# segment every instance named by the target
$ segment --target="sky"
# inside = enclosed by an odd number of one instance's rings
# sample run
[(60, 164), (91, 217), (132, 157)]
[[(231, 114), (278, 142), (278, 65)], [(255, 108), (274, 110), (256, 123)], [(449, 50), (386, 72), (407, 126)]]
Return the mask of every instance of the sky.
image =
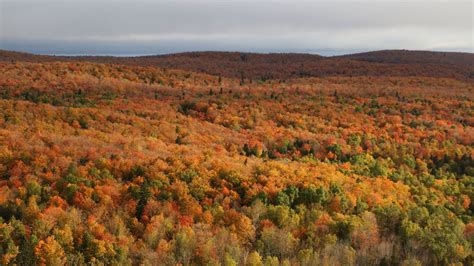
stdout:
[(118, 1), (114, 0), (68, 0), (56, 1), (34, 0), (0, 0), (0, 49), (23, 51), (44, 54), (64, 54), (127, 55), (160, 54), (189, 51), (213, 51), (284, 52), (314, 53), (328, 55), (387, 49), (399, 49), (473, 52), (474, 12), (473, 1), (444, 0), (402, 1), (374, 0), (355, 1), (351, 0), (319, 1), (294, 0), (290, 1), (232, 0), (155, 0)]

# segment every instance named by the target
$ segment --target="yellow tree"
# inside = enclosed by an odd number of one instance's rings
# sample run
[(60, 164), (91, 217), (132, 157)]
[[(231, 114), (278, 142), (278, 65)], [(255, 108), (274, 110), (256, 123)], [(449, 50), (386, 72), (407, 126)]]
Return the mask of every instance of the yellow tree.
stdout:
[(40, 265), (64, 265), (66, 262), (66, 256), (64, 251), (60, 244), (59, 244), (52, 235), (45, 240), (40, 240), (35, 249), (35, 254), (37, 257)]

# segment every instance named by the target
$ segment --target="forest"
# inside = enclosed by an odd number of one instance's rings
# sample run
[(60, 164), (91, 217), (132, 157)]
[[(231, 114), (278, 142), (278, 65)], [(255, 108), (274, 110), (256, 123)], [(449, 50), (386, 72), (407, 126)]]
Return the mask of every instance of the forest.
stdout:
[[(338, 70), (338, 61), (348, 72), (327, 72), (322, 76), (312, 67), (307, 75), (276, 74), (272, 76), (247, 68), (245, 73), (234, 66), (209, 64), (210, 68), (200, 71), (186, 68), (66, 59), (22, 60), (21, 57), (0, 61), (0, 260), (3, 265), (302, 265), (472, 265), (474, 261), (474, 89), (472, 63), (448, 67), (433, 64), (422, 68), (417, 64), (397, 65), (390, 59), (358, 59), (348, 66), (342, 58), (324, 63)], [(390, 69), (392, 74), (383, 75), (379, 67)], [(438, 68), (440, 75), (423, 75)]]

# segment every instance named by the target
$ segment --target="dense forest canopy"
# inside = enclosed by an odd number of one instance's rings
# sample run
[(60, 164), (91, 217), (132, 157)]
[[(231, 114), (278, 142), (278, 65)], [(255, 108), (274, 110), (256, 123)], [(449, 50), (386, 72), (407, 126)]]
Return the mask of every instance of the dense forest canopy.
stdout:
[[(474, 83), (454, 68), (453, 76), (393, 75), (288, 76), (265, 78), (225, 74), (234, 66), (210, 65), (221, 72), (178, 70), (160, 67), (64, 61), (25, 62), (17, 58), (0, 62), (0, 257), (3, 265), (133, 265), (354, 265), (413, 265), (472, 264), (474, 239), (474, 148)], [(356, 72), (373, 71), (352, 65), (346, 68)], [(400, 66), (384, 66), (395, 71)], [(468, 73), (473, 69), (458, 65)]]
[(38, 55), (0, 50), (0, 61), (53, 62), (57, 61), (76, 62), (80, 61), (87, 62), (128, 65), (133, 66), (148, 66), (177, 69), (226, 77), (262, 81), (274, 79), (282, 80), (309, 77), (346, 77), (369, 76), (402, 77), (419, 76), (437, 78), (441, 77), (474, 82), (474, 53), (440, 52), (395, 50), (389, 50), (329, 57), (310, 54), (287, 53), (277, 54), (264, 54), (233, 52), (192, 52), (173, 54), (130, 57), (95, 56), (54, 56)]

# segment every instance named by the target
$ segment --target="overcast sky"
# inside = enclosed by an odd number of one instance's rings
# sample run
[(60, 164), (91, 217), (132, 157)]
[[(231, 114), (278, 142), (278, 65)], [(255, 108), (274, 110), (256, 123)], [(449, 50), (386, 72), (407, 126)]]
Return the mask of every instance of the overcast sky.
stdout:
[(378, 0), (352, 1), (304, 1), (300, 0), (286, 1), (207, 0), (197, 1), (118, 1), (110, 0), (88, 1), (71, 0), (55, 1), (33, 0), (0, 0), (0, 49), (17, 50), (39, 53), (56, 54), (157, 54), (186, 51), (213, 50), (266, 52), (305, 52), (325, 54), (336, 54), (370, 50), (389, 49), (432, 50), (473, 52), (473, 1), (382, 1)]

